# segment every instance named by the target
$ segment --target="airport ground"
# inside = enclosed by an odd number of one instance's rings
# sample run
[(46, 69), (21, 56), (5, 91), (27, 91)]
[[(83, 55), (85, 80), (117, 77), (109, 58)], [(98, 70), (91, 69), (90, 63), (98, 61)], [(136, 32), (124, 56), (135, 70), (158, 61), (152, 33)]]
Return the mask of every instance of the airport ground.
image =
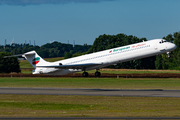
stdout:
[[(100, 72), (101, 72), (101, 76), (98, 78), (120, 78), (118, 77), (127, 78), (180, 78), (180, 71), (178, 70), (145, 70), (123, 69), (101, 69)], [(21, 68), (22, 72), (23, 73), (15, 74), (17, 73), (5, 74), (0, 74), (0, 77), (46, 77), (48, 76), (46, 75), (40, 74), (36, 75), (32, 75), (32, 72), (33, 68)], [(47, 77), (74, 77), (73, 78), (77, 77), (82, 77), (82, 73), (84, 72), (79, 72), (77, 73), (72, 74), (57, 76), (58, 75), (54, 76), (52, 75)], [(89, 76), (87, 77), (96, 78), (94, 74), (97, 71), (95, 70), (90, 70), (92, 71), (88, 71), (89, 75)]]
[[(47, 95), (39, 94), (35, 95), (31, 94), (0, 94), (0, 117), (180, 117), (180, 97), (164, 97), (160, 96), (152, 97), (120, 96), (112, 96), (78, 95)], [(17, 77), (11, 76), (7, 77), (0, 77), (0, 88), (47, 88), (84, 89), (100, 89), (137, 90), (180, 90), (180, 78), (134, 78), (111, 77), (107, 77), (97, 78), (93, 77), (83, 78), (81, 76), (71, 77), (73, 76), (67, 77), (27, 77), (19, 76)], [(158, 71), (158, 73), (146, 73), (146, 70), (145, 74), (178, 74), (180, 71)], [(143, 71), (134, 70), (139, 73), (133, 73), (134, 74), (143, 74)], [(15, 75), (14, 73), (10, 75)], [(131, 73), (126, 74), (132, 74), (131, 70)]]
[(173, 97), (129, 97), (107, 96), (93, 96), (71, 95), (24, 95), (2, 94), (0, 97), (0, 117), (179, 117), (180, 109), (179, 104), (180, 106), (180, 98)]

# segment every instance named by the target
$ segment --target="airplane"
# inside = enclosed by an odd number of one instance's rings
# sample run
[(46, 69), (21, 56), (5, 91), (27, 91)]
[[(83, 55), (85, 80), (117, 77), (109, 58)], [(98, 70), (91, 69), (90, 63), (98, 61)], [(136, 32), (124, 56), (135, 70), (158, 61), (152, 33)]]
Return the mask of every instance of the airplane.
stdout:
[(169, 53), (174, 50), (177, 46), (173, 43), (167, 42), (166, 40), (162, 39), (152, 39), (154, 40), (145, 41), (133, 44), (115, 48), (110, 49), (101, 51), (76, 57), (58, 61), (54, 62), (48, 62), (41, 58), (36, 52), (37, 51), (32, 51), (22, 54), (9, 56), (5, 56), (5, 58), (9, 57), (20, 56), (25, 57), (29, 62), (35, 69), (32, 72), (32, 74), (37, 74), (58, 75), (64, 75), (81, 71), (85, 71), (82, 73), (83, 78), (88, 76), (88, 72), (86, 72), (86, 71), (96, 69), (95, 76), (97, 77), (101, 75), (102, 74), (98, 71), (102, 68), (111, 65), (115, 64), (129, 61), (144, 58), (161, 54), (166, 53), (167, 53), (169, 58)]

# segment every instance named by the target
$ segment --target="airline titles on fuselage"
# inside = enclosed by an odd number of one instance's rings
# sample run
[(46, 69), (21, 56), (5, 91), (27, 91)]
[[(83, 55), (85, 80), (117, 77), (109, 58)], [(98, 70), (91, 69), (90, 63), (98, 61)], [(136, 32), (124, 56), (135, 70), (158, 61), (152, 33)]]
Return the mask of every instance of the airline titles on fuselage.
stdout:
[(106, 57), (112, 55), (126, 52), (134, 50), (138, 50), (138, 49), (150, 47), (150, 45), (146, 45), (146, 43), (141, 44), (135, 45), (134, 45), (130, 47), (130, 46), (125, 47), (111, 50), (107, 53), (109, 54), (99, 55), (101, 56), (96, 56), (88, 58), (75, 61), (67, 63), (64, 65), (72, 64), (76, 64), (80, 62), (88, 61), (89, 60), (98, 59), (104, 57)]

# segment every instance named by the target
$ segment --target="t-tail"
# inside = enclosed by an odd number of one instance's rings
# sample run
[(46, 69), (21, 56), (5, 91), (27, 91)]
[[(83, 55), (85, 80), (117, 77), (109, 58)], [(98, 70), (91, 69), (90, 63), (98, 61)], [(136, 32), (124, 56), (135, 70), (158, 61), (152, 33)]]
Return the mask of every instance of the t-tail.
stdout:
[(31, 51), (29, 52), (28, 52), (22, 55), (23, 58), (24, 56), (35, 69), (36, 67), (36, 65), (41, 66), (47, 65), (49, 62), (46, 61), (39, 56), (36, 52), (37, 51)]
[(39, 56), (36, 52), (37, 51), (31, 51), (23, 54), (9, 56), (5, 56), (5, 58), (10, 57), (20, 56), (25, 57), (34, 68), (36, 68), (37, 64), (39, 66), (45, 66), (50, 63), (46, 61)]

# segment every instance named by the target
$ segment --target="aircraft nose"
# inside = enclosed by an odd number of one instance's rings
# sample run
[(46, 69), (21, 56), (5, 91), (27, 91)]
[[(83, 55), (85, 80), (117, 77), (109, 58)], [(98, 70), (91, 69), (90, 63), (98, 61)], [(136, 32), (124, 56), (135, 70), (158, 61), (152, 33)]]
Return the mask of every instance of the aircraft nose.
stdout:
[(174, 44), (173, 49), (176, 49), (177, 46)]
[(177, 46), (175, 44), (171, 43), (171, 48), (172, 50), (176, 49)]

